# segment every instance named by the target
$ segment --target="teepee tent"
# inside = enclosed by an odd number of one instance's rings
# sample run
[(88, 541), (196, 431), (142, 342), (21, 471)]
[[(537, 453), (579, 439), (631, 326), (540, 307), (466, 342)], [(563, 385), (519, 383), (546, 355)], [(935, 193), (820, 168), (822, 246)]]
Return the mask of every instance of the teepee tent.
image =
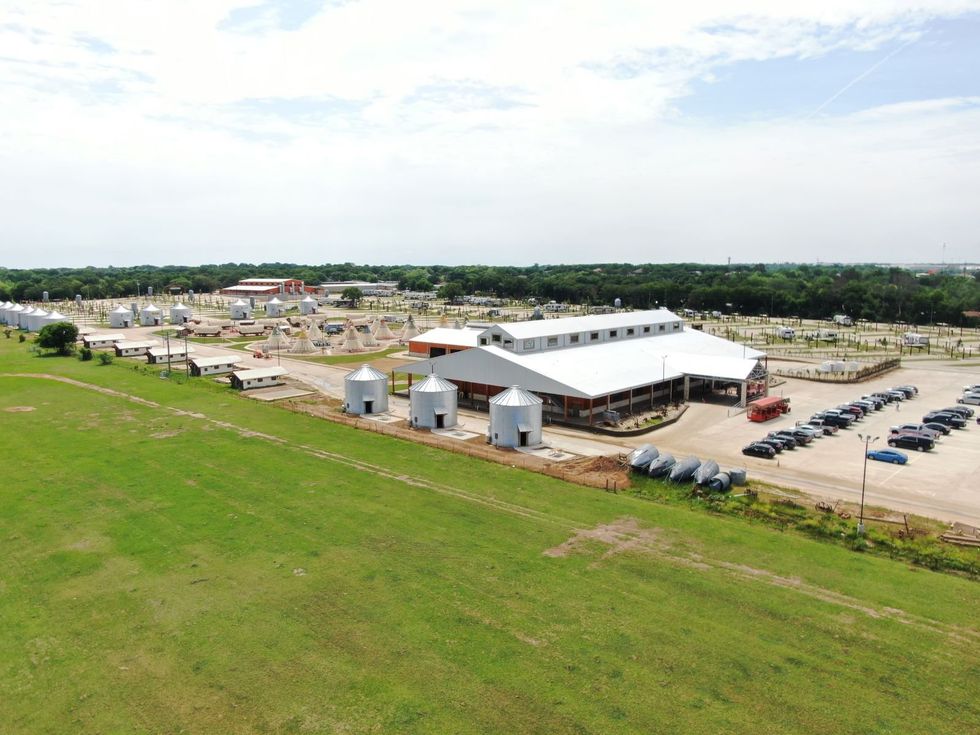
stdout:
[(374, 335), (377, 340), (386, 341), (397, 339), (395, 335), (390, 329), (384, 319), (380, 319), (378, 328)]
[(292, 344), (288, 351), (293, 354), (309, 354), (317, 352), (317, 348), (309, 338), (305, 331), (299, 330)]
[(307, 332), (308, 337), (313, 344), (319, 346), (324, 346), (326, 341), (317, 323), (311, 320), (309, 328)]
[(380, 319), (376, 317), (370, 321), (369, 328), (370, 333), (376, 335), (377, 331), (379, 327)]
[(361, 334), (360, 339), (362, 346), (367, 347), (378, 347), (378, 342), (373, 334), (369, 330)]
[(343, 343), (343, 350), (350, 352), (358, 352), (363, 349), (357, 332), (354, 326), (351, 323), (347, 328), (344, 334)]
[(414, 322), (412, 315), (409, 315), (399, 337), (400, 341), (407, 342), (417, 337), (420, 333)]
[(277, 325), (267, 340), (262, 346), (263, 350), (271, 352), (274, 351), (289, 350), (291, 346), (291, 342), (282, 330), (280, 326)]

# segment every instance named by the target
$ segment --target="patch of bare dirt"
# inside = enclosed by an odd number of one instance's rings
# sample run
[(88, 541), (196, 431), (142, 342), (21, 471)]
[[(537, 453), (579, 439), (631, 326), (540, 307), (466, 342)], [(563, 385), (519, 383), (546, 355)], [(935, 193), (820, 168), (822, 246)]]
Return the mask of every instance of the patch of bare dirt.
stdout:
[(641, 527), (636, 518), (624, 517), (611, 523), (598, 526), (591, 529), (578, 529), (571, 538), (559, 545), (545, 550), (544, 555), (551, 557), (564, 557), (579, 550), (589, 542), (598, 542), (610, 547), (603, 555), (603, 559), (617, 554), (634, 551), (656, 551), (660, 545), (658, 529)]
[(5, 412), (12, 413), (23, 413), (35, 411), (35, 407), (31, 406), (12, 406), (4, 409)]
[(165, 431), (157, 432), (151, 435), (152, 438), (158, 439), (162, 439), (171, 438), (177, 436), (182, 433), (182, 430), (172, 430), (170, 431)]

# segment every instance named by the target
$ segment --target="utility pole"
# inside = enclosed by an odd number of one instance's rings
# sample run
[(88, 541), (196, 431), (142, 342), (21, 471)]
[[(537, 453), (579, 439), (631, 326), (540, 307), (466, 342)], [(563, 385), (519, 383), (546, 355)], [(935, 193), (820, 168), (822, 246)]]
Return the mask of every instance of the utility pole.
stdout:
[(864, 512), (865, 494), (868, 453), (868, 448), (870, 444), (877, 441), (879, 437), (872, 438), (870, 434), (864, 435), (858, 434), (859, 440), (863, 442), (864, 448), (864, 461), (862, 481), (861, 498), (859, 520), (857, 533), (860, 537), (865, 534), (864, 521)]

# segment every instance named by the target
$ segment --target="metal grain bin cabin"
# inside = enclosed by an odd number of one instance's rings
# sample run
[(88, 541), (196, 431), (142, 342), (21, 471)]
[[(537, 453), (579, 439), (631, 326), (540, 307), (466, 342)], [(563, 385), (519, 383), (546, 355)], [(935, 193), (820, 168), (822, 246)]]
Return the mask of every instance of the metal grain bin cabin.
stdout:
[(132, 327), (134, 322), (133, 317), (133, 313), (129, 308), (119, 305), (109, 313), (109, 323), (111, 328), (127, 328)]
[(73, 321), (68, 317), (55, 310), (49, 313), (43, 320), (42, 327), (52, 323), (67, 322)]
[(309, 315), (318, 313), (319, 304), (316, 299), (309, 295), (308, 295), (299, 302), (300, 313), (303, 315)]
[(42, 308), (37, 308), (29, 315), (27, 322), (27, 330), (31, 332), (38, 332), (44, 324), (43, 320), (48, 316), (48, 312)]
[(533, 394), (515, 385), (492, 397), (489, 402), (490, 423), (489, 428), (490, 443), (496, 446), (513, 448), (539, 445), (542, 440), (542, 400)]
[(27, 330), (29, 323), (29, 317), (36, 309), (31, 306), (25, 306), (23, 310), (17, 313), (17, 328)]
[(163, 314), (160, 308), (157, 307), (153, 304), (149, 304), (140, 310), (140, 322), (142, 326), (160, 326), (163, 322)]
[(233, 320), (252, 319), (252, 308), (250, 304), (241, 299), (238, 299), (230, 305), (230, 318)]
[(387, 378), (385, 374), (365, 363), (360, 368), (349, 373), (345, 378), (345, 412), (358, 415), (383, 413), (388, 410)]
[(420, 382), (410, 387), (410, 412), (412, 426), (419, 428), (440, 429), (457, 425), (457, 400), (458, 386), (434, 374), (430, 374)]
[(283, 316), (286, 308), (285, 304), (276, 297), (273, 297), (267, 301), (265, 305), (266, 317), (279, 317)]
[(170, 307), (170, 320), (173, 325), (188, 323), (192, 316), (192, 309), (179, 302)]
[(10, 326), (17, 327), (19, 324), (19, 313), (23, 311), (24, 307), (19, 304), (14, 304), (6, 310), (6, 324)]

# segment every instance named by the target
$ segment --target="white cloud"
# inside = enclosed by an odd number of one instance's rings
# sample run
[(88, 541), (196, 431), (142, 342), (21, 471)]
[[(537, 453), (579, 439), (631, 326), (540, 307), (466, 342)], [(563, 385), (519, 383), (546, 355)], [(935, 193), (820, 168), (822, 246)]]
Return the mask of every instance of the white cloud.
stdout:
[(0, 22), (0, 83), (5, 99), (0, 125), (0, 211), (9, 241), (26, 247), (7, 264), (255, 260), (270, 257), (303, 261), (329, 260), (467, 262), (720, 259), (804, 260), (818, 248), (822, 259), (876, 259), (885, 245), (895, 257), (916, 257), (925, 239), (939, 237), (975, 249), (977, 225), (968, 193), (980, 183), (976, 152), (980, 143), (976, 99), (924, 100), (815, 121), (784, 120), (720, 127), (678, 119), (672, 104), (696, 80), (733, 61), (820, 56), (836, 49), (872, 50), (916, 38), (926, 21), (978, 8), (964, 2), (742, 2), (685, 3), (667, 10), (646, 2), (354, 2), (327, 6), (296, 30), (279, 30), (271, 10), (252, 28), (220, 29), (231, 12), (256, 3), (228, 0), (93, 0), (75, 3), (20, 2)]

